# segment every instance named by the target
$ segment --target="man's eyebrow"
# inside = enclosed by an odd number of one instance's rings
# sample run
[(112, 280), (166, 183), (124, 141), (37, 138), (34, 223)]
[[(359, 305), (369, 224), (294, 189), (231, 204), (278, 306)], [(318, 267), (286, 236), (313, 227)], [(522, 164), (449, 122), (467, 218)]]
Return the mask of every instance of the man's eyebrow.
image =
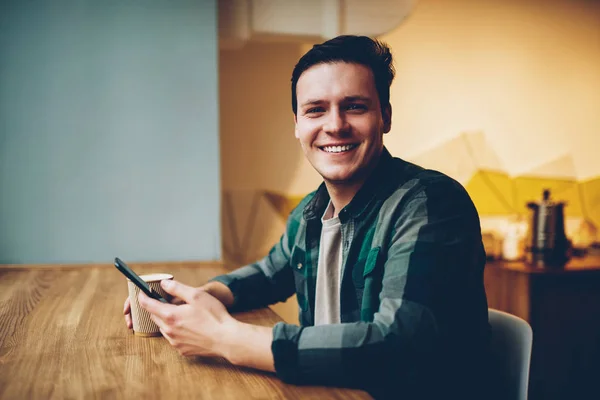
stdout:
[(372, 102), (371, 98), (363, 96), (357, 95), (355, 96), (348, 96), (344, 98), (344, 101), (349, 102), (358, 101), (362, 101), (368, 103)]
[(315, 99), (310, 99), (312, 100), (307, 100), (307, 101), (302, 103), (301, 106), (302, 107), (310, 105), (315, 105), (324, 103), (324, 101), (323, 100)]
[[(355, 95), (353, 96), (348, 96), (344, 97), (342, 101), (345, 102), (362, 101), (366, 103), (371, 103), (372, 99), (368, 97), (359, 95)], [(303, 107), (311, 105), (316, 105), (321, 104), (326, 102), (326, 101), (318, 99), (309, 99), (301, 104), (301, 107)]]

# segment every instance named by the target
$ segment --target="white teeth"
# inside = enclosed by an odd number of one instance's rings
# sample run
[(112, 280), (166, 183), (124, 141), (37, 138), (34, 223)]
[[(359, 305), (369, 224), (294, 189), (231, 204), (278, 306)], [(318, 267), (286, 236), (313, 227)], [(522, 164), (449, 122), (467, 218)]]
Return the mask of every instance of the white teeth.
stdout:
[(342, 152), (347, 151), (357, 146), (355, 145), (346, 145), (342, 146), (327, 146), (323, 147), (323, 150), (327, 152), (334, 153), (338, 153)]

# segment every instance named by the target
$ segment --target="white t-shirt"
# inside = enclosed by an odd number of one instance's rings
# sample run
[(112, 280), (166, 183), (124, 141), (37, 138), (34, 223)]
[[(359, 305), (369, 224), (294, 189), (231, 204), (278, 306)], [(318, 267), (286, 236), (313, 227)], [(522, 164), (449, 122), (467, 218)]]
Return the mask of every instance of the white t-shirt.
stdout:
[(341, 224), (338, 216), (333, 218), (334, 210), (331, 200), (321, 219), (322, 223), (322, 228), (319, 252), (315, 301), (315, 325), (335, 324), (340, 322), (340, 291), (342, 252)]

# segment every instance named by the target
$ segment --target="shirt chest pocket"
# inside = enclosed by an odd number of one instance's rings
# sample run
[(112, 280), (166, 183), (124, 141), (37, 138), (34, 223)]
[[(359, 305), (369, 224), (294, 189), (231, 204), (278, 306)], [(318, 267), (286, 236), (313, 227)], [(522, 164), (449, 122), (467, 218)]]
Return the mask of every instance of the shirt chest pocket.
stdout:
[(369, 277), (375, 274), (383, 268), (380, 265), (380, 259), (381, 247), (377, 247), (370, 249), (366, 257), (359, 258), (355, 264), (352, 271), (352, 279), (356, 289), (364, 289), (365, 283), (369, 281)]

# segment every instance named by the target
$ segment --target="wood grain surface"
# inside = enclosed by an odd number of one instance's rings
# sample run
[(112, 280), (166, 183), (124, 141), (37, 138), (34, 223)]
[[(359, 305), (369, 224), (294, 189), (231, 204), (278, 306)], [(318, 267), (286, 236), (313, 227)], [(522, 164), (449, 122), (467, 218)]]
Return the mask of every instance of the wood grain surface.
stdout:
[[(122, 313), (122, 306), (127, 293), (126, 279), (111, 265), (87, 265), (83, 266), (0, 266), (0, 399), (140, 398), (261, 399), (371, 399), (365, 392), (345, 389), (288, 385), (277, 379), (274, 374), (236, 367), (221, 359), (201, 358), (187, 358), (179, 355), (163, 337), (147, 338), (135, 336), (126, 328)], [(220, 265), (207, 263), (167, 263), (163, 264), (131, 264), (132, 268), (140, 274), (161, 272), (172, 273), (177, 280), (196, 287), (226, 270)], [(270, 327), (281, 320), (270, 308), (234, 315), (240, 320)]]

